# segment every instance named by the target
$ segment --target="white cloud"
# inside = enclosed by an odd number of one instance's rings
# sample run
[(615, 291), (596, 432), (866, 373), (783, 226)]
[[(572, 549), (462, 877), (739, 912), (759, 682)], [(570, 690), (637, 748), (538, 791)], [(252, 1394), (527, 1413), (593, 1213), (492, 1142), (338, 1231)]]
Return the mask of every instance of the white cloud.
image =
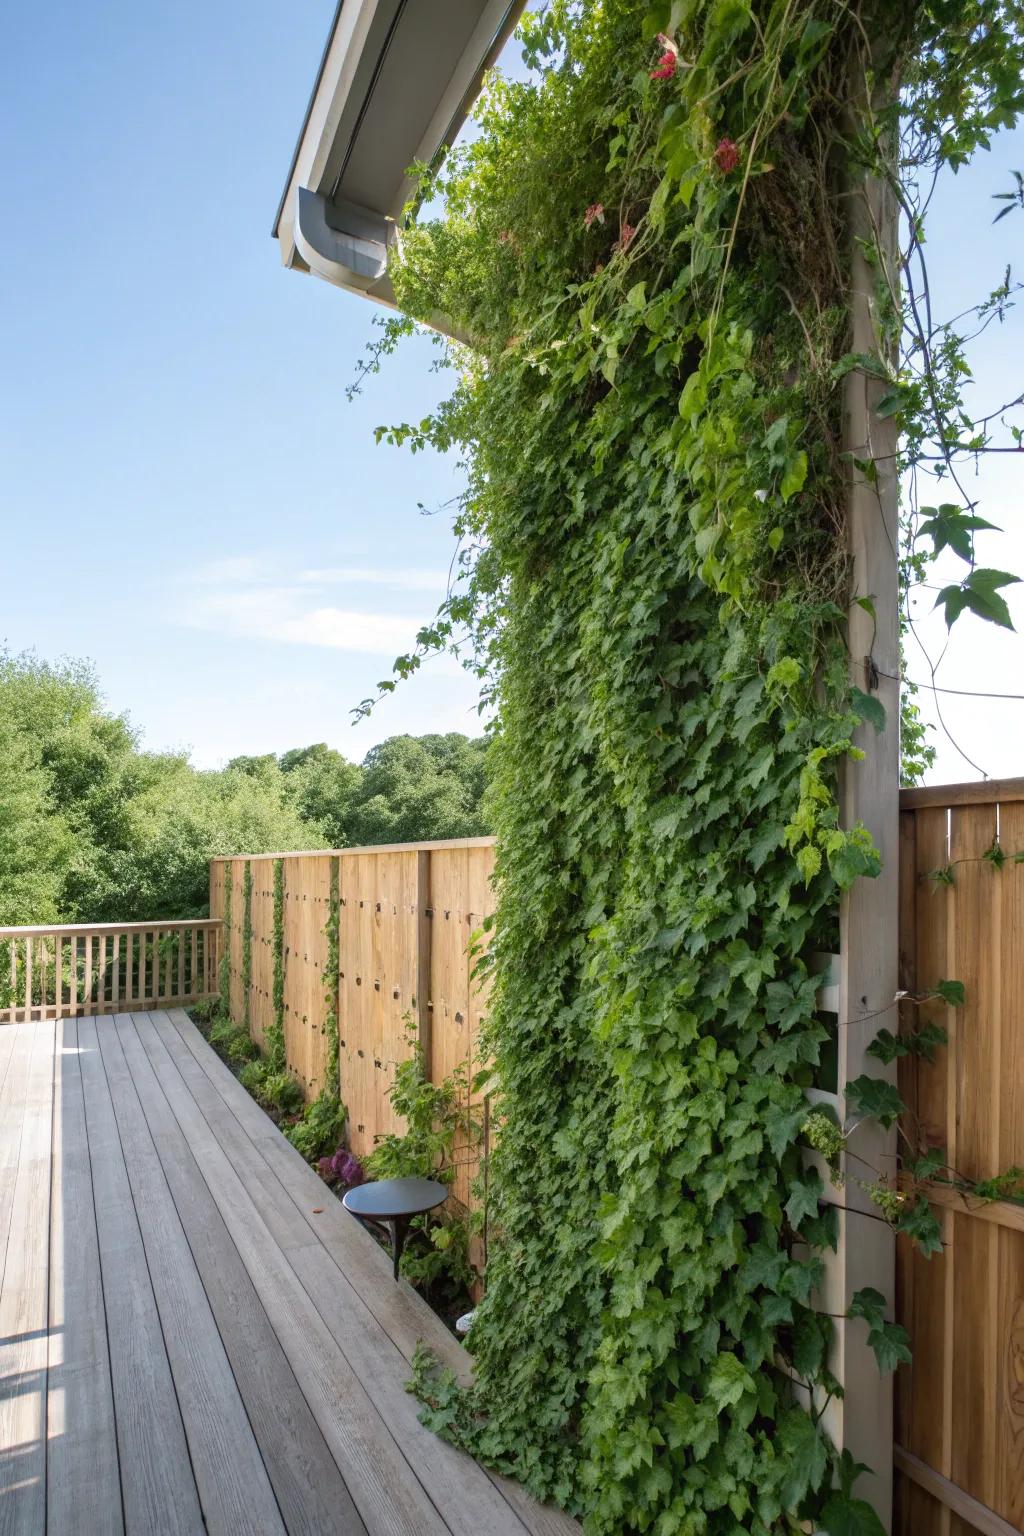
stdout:
[(308, 586), (383, 586), (406, 591), (434, 592), (442, 596), (447, 584), (447, 573), (409, 569), (378, 568), (337, 566), (304, 570), (297, 574), (296, 581)]
[[(244, 556), (212, 561), (190, 575), (188, 587), (175, 606), (182, 622), (194, 628), (232, 636), (393, 657), (414, 647), (417, 629), (433, 614), (433, 602), (412, 601), (409, 613), (377, 607), (378, 593), (389, 586), (397, 592), (443, 593), (445, 580), (434, 573), (412, 569), (389, 570), (354, 566), (288, 570), (264, 556)], [(360, 589), (377, 588), (369, 602), (359, 603)], [(340, 587), (339, 601), (330, 601)]]

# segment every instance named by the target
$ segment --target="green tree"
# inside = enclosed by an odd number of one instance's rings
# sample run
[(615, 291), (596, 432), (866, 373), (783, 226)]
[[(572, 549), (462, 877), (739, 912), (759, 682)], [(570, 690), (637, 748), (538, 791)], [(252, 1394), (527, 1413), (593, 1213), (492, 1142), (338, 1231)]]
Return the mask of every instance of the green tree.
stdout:
[(331, 847), (343, 847), (351, 844), (350, 826), (353, 802), (363, 777), (361, 768), (324, 743), (318, 743), (307, 747), (289, 750), (280, 757), (279, 764), (285, 778), (284, 791), (286, 798), (304, 819), (321, 827)]
[(371, 750), (364, 761), (361, 783), (354, 798), (350, 821), (351, 841), (353, 845), (455, 838), (486, 834), (490, 828), (483, 802), (486, 783), (486, 740), (451, 733), (438, 735), (392, 737)]

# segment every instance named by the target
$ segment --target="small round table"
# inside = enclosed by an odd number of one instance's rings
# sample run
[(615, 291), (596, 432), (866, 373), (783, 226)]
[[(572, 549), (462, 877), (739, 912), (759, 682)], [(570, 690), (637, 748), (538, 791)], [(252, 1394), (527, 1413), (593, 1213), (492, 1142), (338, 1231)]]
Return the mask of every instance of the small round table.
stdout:
[(446, 1186), (432, 1179), (409, 1177), (372, 1182), (349, 1189), (343, 1197), (343, 1206), (363, 1223), (371, 1222), (384, 1227), (389, 1233), (392, 1251), (394, 1280), (398, 1281), (400, 1261), (412, 1217), (426, 1213), (444, 1202), (450, 1192)]

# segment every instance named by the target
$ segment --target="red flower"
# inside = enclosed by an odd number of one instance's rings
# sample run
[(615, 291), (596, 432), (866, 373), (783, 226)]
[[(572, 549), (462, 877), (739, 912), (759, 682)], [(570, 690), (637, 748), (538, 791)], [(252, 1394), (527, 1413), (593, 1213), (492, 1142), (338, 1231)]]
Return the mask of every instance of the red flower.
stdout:
[(589, 229), (595, 221), (604, 224), (604, 205), (598, 202), (588, 206), (585, 212), (584, 219), (584, 226)]
[(655, 69), (650, 72), (650, 79), (655, 80), (665, 80), (673, 78), (676, 72), (678, 63), (678, 56), (673, 50), (667, 49), (661, 56)]
[(731, 173), (739, 163), (739, 152), (738, 147), (734, 141), (727, 137), (722, 137), (713, 154), (713, 159), (718, 170), (725, 175)]
[(636, 228), (628, 223), (623, 223), (620, 230), (620, 238), (615, 243), (612, 248), (613, 251), (626, 251), (634, 238), (636, 234)]

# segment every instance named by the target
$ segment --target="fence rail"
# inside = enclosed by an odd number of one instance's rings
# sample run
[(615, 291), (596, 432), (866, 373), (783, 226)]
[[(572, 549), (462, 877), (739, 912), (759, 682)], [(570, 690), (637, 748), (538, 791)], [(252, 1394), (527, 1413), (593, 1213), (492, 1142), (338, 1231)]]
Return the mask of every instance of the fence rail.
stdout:
[(0, 927), (0, 1024), (193, 1004), (212, 996), (216, 992), (221, 921), (212, 919), (135, 923)]

